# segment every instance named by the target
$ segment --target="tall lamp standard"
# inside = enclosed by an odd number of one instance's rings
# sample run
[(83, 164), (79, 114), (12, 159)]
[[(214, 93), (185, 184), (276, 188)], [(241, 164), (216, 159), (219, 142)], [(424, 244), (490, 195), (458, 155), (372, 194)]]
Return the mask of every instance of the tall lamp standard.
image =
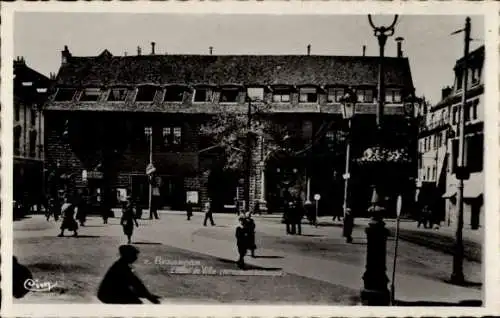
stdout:
[(346, 153), (345, 172), (344, 176), (345, 183), (344, 188), (343, 211), (343, 233), (348, 243), (352, 242), (352, 236), (351, 238), (352, 228), (352, 216), (348, 210), (349, 209), (348, 202), (348, 188), (350, 176), (350, 172), (349, 168), (350, 162), (350, 154), (351, 132), (351, 121), (355, 114), (355, 107), (358, 100), (357, 93), (350, 88), (347, 88), (345, 95), (341, 98), (342, 108), (342, 113), (343, 117), (348, 123), (348, 134), (346, 140)]
[[(150, 176), (148, 177), (152, 177), (151, 173), (154, 172), (153, 159), (153, 131), (152, 127), (145, 127), (144, 129), (144, 133), (147, 138), (149, 142), (149, 164), (146, 170), (146, 173)], [(152, 203), (152, 180), (150, 180), (149, 184), (148, 205), (150, 213), (151, 213)]]
[[(372, 216), (368, 226), (365, 231), (367, 236), (367, 248), (365, 272), (363, 276), (364, 287), (361, 293), (361, 298), (364, 305), (383, 306), (390, 304), (390, 294), (387, 285), (389, 281), (386, 272), (386, 256), (387, 238), (390, 232), (385, 228), (385, 224), (382, 219), (382, 214), (384, 210), (377, 189), (377, 185), (374, 185), (371, 205), (370, 210)], [(376, 116), (377, 132), (377, 139), (380, 144), (382, 140), (382, 119), (384, 107), (385, 96), (384, 73), (384, 49), (388, 37), (394, 35), (394, 27), (398, 18), (396, 14), (393, 21), (390, 26), (375, 26), (372, 19), (371, 15), (368, 15), (368, 20), (374, 31), (374, 35), (378, 38), (380, 56), (379, 61), (378, 88), (378, 100)]]

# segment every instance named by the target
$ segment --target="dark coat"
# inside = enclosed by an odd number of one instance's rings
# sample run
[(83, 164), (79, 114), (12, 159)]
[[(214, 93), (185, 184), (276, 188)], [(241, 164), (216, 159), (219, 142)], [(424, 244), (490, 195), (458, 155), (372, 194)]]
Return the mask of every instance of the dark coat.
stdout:
[(101, 302), (109, 304), (141, 304), (142, 302), (139, 298), (147, 298), (150, 294), (142, 282), (133, 272), (129, 264), (128, 264), (123, 260), (119, 259), (109, 269), (100, 285), (98, 292), (98, 298)]

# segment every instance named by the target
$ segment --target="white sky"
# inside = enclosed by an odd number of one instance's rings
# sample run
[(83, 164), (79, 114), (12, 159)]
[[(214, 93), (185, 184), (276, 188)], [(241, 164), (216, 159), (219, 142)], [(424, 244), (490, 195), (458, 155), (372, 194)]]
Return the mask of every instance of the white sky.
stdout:
[[(208, 46), (214, 46), (214, 54), (306, 54), (306, 46), (311, 43), (313, 55), (362, 55), (362, 45), (367, 45), (366, 55), (378, 55), (378, 43), (365, 15), (269, 15), (163, 14), (93, 13), (35, 13), (21, 12), (15, 14), (14, 29), (14, 56), (24, 56), (29, 66), (46, 75), (52, 72), (57, 73), (61, 61), (60, 52), (66, 44), (74, 56), (94, 56), (107, 48), (113, 55), (137, 54), (137, 46), (142, 46), (142, 54), (150, 54), (150, 42), (156, 42), (156, 54), (208, 54)], [(401, 15), (394, 36), (388, 39), (386, 47), (386, 56), (396, 56), (395, 37), (404, 37), (403, 47), (404, 55), (409, 58), (415, 88), (419, 96), (424, 95), (433, 102), (439, 101), (442, 87), (453, 84), (453, 68), (455, 61), (463, 55), (463, 33), (451, 37), (450, 32), (463, 28), (466, 16)], [(471, 51), (484, 43), (484, 20), (482, 16), (472, 16), (472, 37), (478, 40), (471, 42)], [(376, 16), (373, 21), (387, 24), (391, 17), (385, 16)]]

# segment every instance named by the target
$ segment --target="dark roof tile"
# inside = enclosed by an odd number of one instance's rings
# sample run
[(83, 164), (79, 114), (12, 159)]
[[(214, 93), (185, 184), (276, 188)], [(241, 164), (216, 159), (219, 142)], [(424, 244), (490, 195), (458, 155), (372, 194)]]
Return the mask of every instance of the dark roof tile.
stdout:
[[(279, 84), (302, 85), (306, 84), (325, 85), (333, 84), (362, 85), (368, 85), (375, 86), (378, 82), (378, 57), (347, 56), (253, 55), (224, 55), (220, 56), (204, 55), (169, 55), (115, 56), (105, 53), (95, 57), (71, 57), (67, 63), (61, 66), (57, 79), (57, 84), (61, 86), (99, 86), (148, 83), (157, 84), (166, 84), (173, 83), (193, 85), (200, 84), (222, 85), (227, 84), (263, 84), (268, 85)], [(409, 63), (407, 58), (385, 57), (385, 73), (386, 85), (404, 87), (408, 89), (413, 89), (413, 85)]]

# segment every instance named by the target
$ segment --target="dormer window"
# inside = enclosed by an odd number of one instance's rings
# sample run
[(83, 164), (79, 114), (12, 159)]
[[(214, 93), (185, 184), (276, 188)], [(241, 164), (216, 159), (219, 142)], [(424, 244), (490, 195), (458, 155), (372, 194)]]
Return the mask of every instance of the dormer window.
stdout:
[(342, 97), (344, 96), (344, 89), (342, 88), (337, 88), (331, 87), (329, 88), (328, 89), (328, 102), (331, 103), (336, 102), (340, 102)]
[(81, 98), (80, 96), (80, 101), (98, 101), (101, 93), (101, 89), (99, 88), (85, 88), (82, 93)]
[(166, 90), (164, 100), (166, 102), (183, 102), (184, 97), (184, 93), (187, 91), (186, 87), (180, 86), (170, 86), (166, 88)]
[(239, 92), (239, 88), (235, 87), (222, 87), (220, 93), (220, 102), (223, 103), (236, 103), (238, 100)]
[(156, 94), (157, 88), (153, 86), (142, 86), (138, 88), (136, 99), (137, 102), (153, 102)]
[(401, 93), (400, 89), (387, 89), (386, 92), (385, 97), (385, 101), (388, 103), (400, 103), (401, 101)]
[(299, 89), (299, 101), (302, 103), (316, 103), (318, 99), (317, 96), (317, 88), (313, 87), (303, 87)]
[(358, 102), (362, 102), (371, 103), (373, 102), (373, 89), (356, 89), (356, 92), (358, 96)]
[(57, 92), (55, 97), (55, 101), (72, 101), (76, 92), (76, 89), (68, 88), (59, 88)]
[(247, 89), (247, 96), (250, 100), (255, 101), (263, 101), (264, 99), (264, 88), (262, 87), (250, 87), (248, 88)]
[(456, 84), (457, 90), (461, 90), (462, 88), (463, 83), (461, 82), (463, 81), (462, 72), (460, 71), (459, 70), (456, 74), (456, 79), (457, 83)]
[(108, 101), (125, 101), (127, 95), (127, 91), (129, 91), (125, 88), (112, 88), (108, 97)]
[(196, 103), (211, 102), (212, 100), (212, 91), (211, 87), (196, 87), (194, 92), (193, 101)]
[(471, 69), (471, 79), (472, 85), (478, 84), (480, 80), (480, 68), (478, 67)]
[(274, 88), (273, 89), (273, 102), (283, 103), (287, 103), (290, 102), (291, 90), (291, 88), (287, 87), (276, 87)]

